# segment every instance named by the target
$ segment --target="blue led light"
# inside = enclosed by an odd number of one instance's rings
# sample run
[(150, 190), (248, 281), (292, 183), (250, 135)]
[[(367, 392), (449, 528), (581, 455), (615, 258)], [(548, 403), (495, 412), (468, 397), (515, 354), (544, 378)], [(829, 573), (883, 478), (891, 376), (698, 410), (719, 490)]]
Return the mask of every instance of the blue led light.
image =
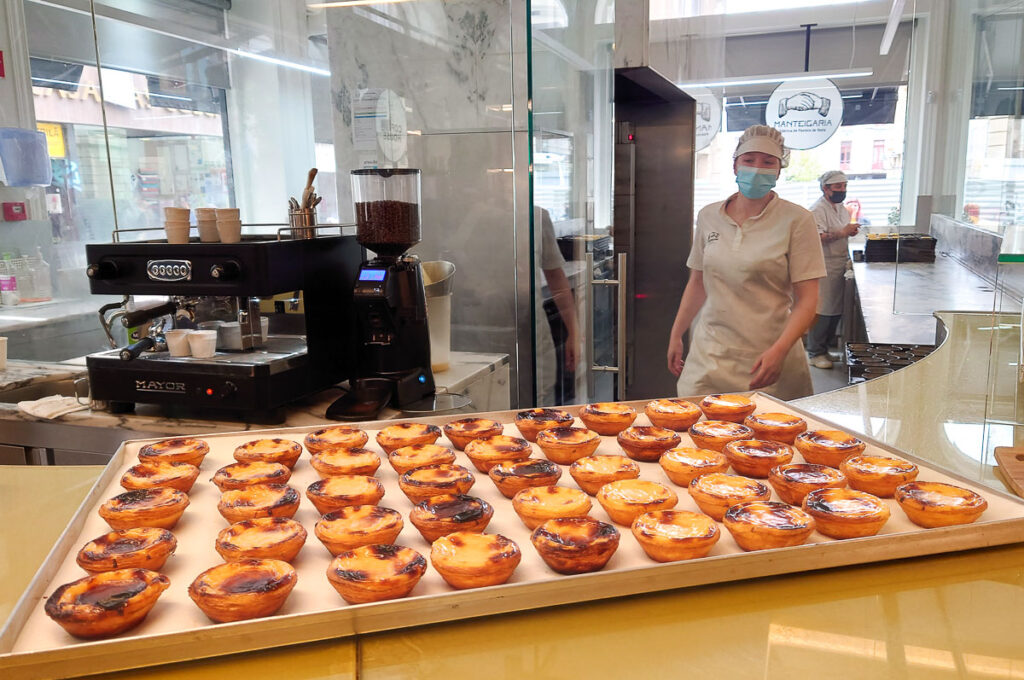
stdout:
[(386, 270), (382, 269), (364, 269), (360, 272), (359, 281), (375, 281), (377, 282), (385, 280)]
[(421, 384), (425, 384), (426, 382), (426, 378), (424, 374), (420, 374), (418, 378), (418, 380)]

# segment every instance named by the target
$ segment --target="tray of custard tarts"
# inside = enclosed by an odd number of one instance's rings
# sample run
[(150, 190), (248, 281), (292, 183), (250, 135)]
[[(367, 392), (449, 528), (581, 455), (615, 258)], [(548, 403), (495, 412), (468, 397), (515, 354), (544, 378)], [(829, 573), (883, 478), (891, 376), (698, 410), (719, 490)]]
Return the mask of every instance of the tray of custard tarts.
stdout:
[(1024, 503), (794, 408), (758, 393), (574, 406), (123, 442), (0, 632), (0, 675), (6, 679), (92, 674), (487, 615), (682, 587), (1012, 543), (1024, 538)]

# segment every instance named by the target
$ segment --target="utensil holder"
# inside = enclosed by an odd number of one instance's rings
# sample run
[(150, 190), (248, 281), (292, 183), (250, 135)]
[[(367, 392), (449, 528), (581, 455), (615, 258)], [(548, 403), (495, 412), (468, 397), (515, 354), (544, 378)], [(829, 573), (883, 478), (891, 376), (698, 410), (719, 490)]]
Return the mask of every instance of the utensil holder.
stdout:
[(311, 209), (289, 210), (289, 222), (291, 229), (291, 237), (294, 239), (313, 239), (316, 235), (316, 212)]

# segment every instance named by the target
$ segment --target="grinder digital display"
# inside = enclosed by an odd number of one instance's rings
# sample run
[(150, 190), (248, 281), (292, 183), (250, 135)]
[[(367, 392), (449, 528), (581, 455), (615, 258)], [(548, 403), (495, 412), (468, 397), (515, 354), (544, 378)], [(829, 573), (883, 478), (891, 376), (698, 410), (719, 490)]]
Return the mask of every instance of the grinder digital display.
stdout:
[(386, 275), (387, 270), (383, 269), (361, 269), (359, 276), (359, 281), (366, 281), (379, 282), (384, 280)]

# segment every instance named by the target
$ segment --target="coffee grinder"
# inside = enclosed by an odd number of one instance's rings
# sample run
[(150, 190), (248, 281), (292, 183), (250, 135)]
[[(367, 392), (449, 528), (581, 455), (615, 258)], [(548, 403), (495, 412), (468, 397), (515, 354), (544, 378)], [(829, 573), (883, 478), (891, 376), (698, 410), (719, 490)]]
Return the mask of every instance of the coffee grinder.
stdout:
[(355, 169), (351, 178), (359, 244), (377, 255), (360, 265), (352, 296), (356, 317), (356, 375), (351, 379), (349, 392), (332, 404), (326, 412), (327, 418), (353, 421), (371, 419), (390, 403), (402, 409), (434, 395), (435, 387), (431, 366), (425, 295), (419, 259), (405, 252), (421, 240), (420, 199), (420, 172), (417, 168)]

